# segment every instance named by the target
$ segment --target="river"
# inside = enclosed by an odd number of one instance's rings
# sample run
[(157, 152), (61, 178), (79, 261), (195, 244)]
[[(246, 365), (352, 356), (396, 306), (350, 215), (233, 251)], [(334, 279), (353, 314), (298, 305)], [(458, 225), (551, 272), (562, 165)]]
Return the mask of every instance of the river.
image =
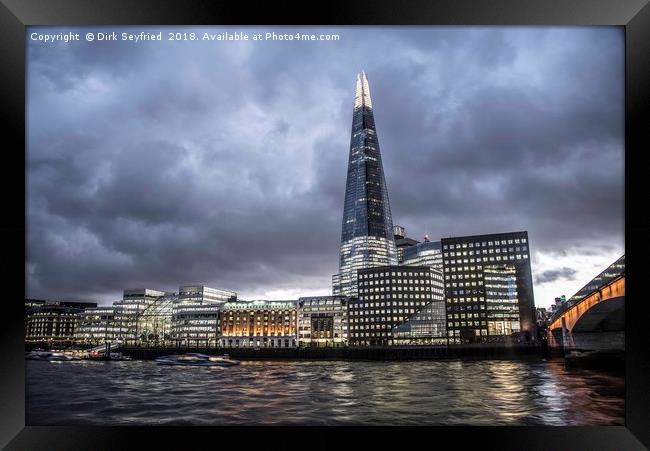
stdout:
[(523, 359), (519, 360), (452, 360), (387, 362), (371, 361), (246, 361), (234, 368), (159, 366), (151, 361), (96, 362), (90, 361), (58, 362), (26, 361), (26, 397), (27, 425), (234, 425), (238, 424), (323, 425), (624, 425), (624, 376), (620, 374), (583, 369), (566, 369), (562, 360)]

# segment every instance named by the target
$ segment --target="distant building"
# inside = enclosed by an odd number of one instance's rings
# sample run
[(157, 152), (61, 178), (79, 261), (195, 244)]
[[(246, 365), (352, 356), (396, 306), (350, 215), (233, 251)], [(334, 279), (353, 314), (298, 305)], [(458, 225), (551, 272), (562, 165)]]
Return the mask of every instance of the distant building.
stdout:
[(121, 327), (119, 323), (115, 320), (116, 314), (116, 307), (112, 306), (100, 306), (96, 307), (87, 308), (78, 314), (78, 324), (75, 333), (75, 337), (74, 341), (79, 344), (90, 345), (100, 345), (108, 342), (113, 343), (122, 340), (126, 333), (126, 329)]
[(418, 245), (419, 241), (406, 237), (406, 231), (404, 227), (397, 225), (393, 226), (394, 234), (394, 238), (397, 251), (397, 255), (398, 263), (400, 264), (402, 263), (405, 250), (413, 246)]
[(363, 269), (359, 271), (358, 286), (359, 290), (358, 299), (349, 303), (349, 344), (353, 346), (360, 346), (393, 345), (393, 329), (408, 319), (436, 300), (442, 301), (443, 296), (442, 277), (441, 273), (429, 267), (395, 266), (383, 266), (385, 267)]
[(228, 302), (222, 305), (219, 340), (222, 347), (297, 347), (297, 301), (274, 301), (259, 300), (255, 301), (246, 301)]
[(237, 300), (237, 293), (233, 291), (209, 287), (202, 285), (188, 285), (179, 287), (178, 302), (172, 303), (170, 323), (170, 339), (178, 346), (202, 346), (209, 347), (218, 345), (220, 333), (219, 324), (221, 306), (227, 302), (233, 302)]
[(49, 345), (67, 345), (73, 343), (78, 319), (78, 314), (82, 312), (84, 308), (91, 307), (95, 307), (97, 304), (93, 302), (82, 302), (47, 300), (29, 299), (25, 299), (25, 341), (28, 343), (43, 343)]
[(347, 345), (348, 337), (348, 304), (351, 298), (344, 296), (321, 296), (317, 297), (301, 297), (298, 301), (298, 346), (342, 346)]
[(430, 241), (426, 235), (424, 241), (407, 248), (403, 248), (403, 256), (400, 264), (404, 266), (428, 266), (440, 271), (444, 270), (443, 269), (442, 246), (440, 241)]
[[(160, 337), (166, 332), (158, 330), (155, 333), (150, 330), (142, 330), (148, 328), (149, 324), (143, 324), (142, 314), (148, 309), (152, 307), (148, 312), (151, 320), (156, 310), (160, 310), (159, 305), (162, 302), (166, 304), (168, 302), (161, 299), (166, 296), (173, 296), (176, 294), (159, 290), (140, 288), (134, 289), (125, 289), (123, 292), (123, 299), (114, 303), (115, 311), (115, 316), (114, 320), (118, 323), (118, 328), (123, 334), (120, 338), (125, 344), (130, 345), (140, 344), (144, 336), (146, 342), (158, 342)], [(151, 307), (157, 302), (158, 305)]]
[(447, 321), (447, 332), (451, 343), (485, 342), (504, 341), (507, 336), (525, 341), (534, 339), (536, 324), (528, 238), (528, 233), (518, 232), (448, 238), (442, 239)]
[(222, 304), (229, 301), (235, 301), (237, 298), (237, 292), (209, 287), (202, 285), (188, 285), (179, 287), (178, 299), (180, 303), (201, 304)]
[(190, 303), (178, 302), (172, 306), (171, 326), (170, 327), (171, 340), (178, 346), (201, 346), (210, 347), (217, 346), (219, 342), (220, 331), (219, 327), (221, 303)]

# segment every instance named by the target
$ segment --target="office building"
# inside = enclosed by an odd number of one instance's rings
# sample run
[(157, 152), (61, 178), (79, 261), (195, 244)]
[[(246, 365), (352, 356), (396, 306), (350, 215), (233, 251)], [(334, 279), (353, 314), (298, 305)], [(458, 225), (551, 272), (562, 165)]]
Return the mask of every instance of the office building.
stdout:
[(430, 241), (427, 235), (425, 236), (424, 241), (404, 249), (402, 260), (399, 264), (406, 266), (429, 266), (439, 271), (443, 271), (442, 252), (442, 246), (440, 241)]
[(510, 337), (525, 341), (535, 338), (535, 313), (528, 238), (527, 232), (518, 232), (448, 238), (442, 239), (447, 329), (450, 344), (481, 342), (501, 342)]
[(233, 291), (209, 287), (202, 285), (188, 285), (179, 287), (178, 298), (179, 302), (191, 304), (222, 304), (229, 301), (235, 301), (237, 298), (237, 293)]
[(84, 309), (78, 316), (78, 322), (75, 334), (75, 342), (79, 344), (88, 345), (99, 345), (107, 343), (114, 343), (122, 340), (126, 334), (126, 328), (122, 327), (120, 323), (115, 320), (117, 307), (113, 306), (98, 306)]
[(397, 253), (395, 245), (391, 212), (372, 106), (367, 75), (363, 72), (357, 75), (356, 93), (354, 106), (349, 157), (343, 215), (339, 267), (339, 273), (332, 277), (333, 295), (357, 296), (357, 271), (361, 269), (397, 264)]
[(394, 237), (397, 253), (397, 259), (399, 264), (401, 264), (403, 260), (404, 251), (409, 248), (418, 244), (420, 242), (406, 236), (406, 230), (403, 226), (396, 225), (393, 227), (394, 231)]
[(115, 311), (115, 316), (114, 320), (119, 323), (118, 329), (124, 333), (120, 338), (125, 344), (136, 345), (144, 337), (151, 335), (151, 339), (147, 339), (144, 341), (157, 341), (156, 335), (160, 338), (160, 327), (156, 326), (156, 332), (152, 332), (148, 325), (142, 324), (141, 315), (158, 300), (158, 306), (154, 306), (149, 312), (150, 317), (156, 310), (160, 310), (160, 304), (168, 302), (161, 299), (166, 296), (174, 296), (174, 293), (151, 289), (139, 288), (134, 289), (125, 289), (123, 292), (123, 299), (114, 303)]
[(58, 345), (68, 345), (73, 342), (78, 319), (78, 314), (82, 312), (84, 308), (90, 307), (94, 307), (98, 304), (91, 302), (80, 302), (47, 300), (25, 299), (25, 341), (28, 343), (42, 343), (49, 346)]
[(378, 346), (394, 344), (393, 339), (393, 329), (434, 301), (442, 301), (443, 297), (442, 276), (440, 272), (428, 267), (398, 266), (386, 266), (359, 270), (358, 277), (358, 300), (354, 300), (349, 303), (348, 317), (349, 325), (349, 345), (354, 346)]
[(171, 339), (176, 346), (181, 346), (212, 347), (217, 346), (219, 342), (220, 330), (219, 326), (221, 303), (215, 303), (211, 302), (203, 303), (195, 303), (179, 302), (172, 306), (171, 325)]
[[(445, 304), (444, 299), (439, 299), (428, 304), (417, 313), (409, 317), (401, 324), (394, 327), (392, 332), (394, 345), (404, 345), (408, 346), (421, 345), (447, 345)], [(440, 281), (442, 284), (442, 275), (440, 272)]]
[(346, 296), (322, 296), (318, 297), (301, 297), (298, 301), (298, 346), (342, 346), (347, 345), (348, 333), (348, 305), (350, 298)]
[(221, 347), (297, 347), (297, 301), (276, 301), (258, 300), (256, 301), (247, 301), (227, 302), (221, 306), (220, 333), (219, 339)]

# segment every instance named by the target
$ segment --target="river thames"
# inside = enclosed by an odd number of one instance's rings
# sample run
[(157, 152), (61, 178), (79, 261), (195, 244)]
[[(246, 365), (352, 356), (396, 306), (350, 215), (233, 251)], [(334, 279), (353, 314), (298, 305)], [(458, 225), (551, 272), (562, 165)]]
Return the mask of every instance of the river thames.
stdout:
[(382, 362), (374, 361), (246, 361), (235, 367), (195, 367), (159, 366), (152, 361), (95, 362), (91, 361), (58, 362), (26, 361), (26, 425), (394, 425), (624, 425), (624, 378), (622, 374), (583, 369), (566, 369), (562, 360), (525, 359), (520, 360), (453, 360)]

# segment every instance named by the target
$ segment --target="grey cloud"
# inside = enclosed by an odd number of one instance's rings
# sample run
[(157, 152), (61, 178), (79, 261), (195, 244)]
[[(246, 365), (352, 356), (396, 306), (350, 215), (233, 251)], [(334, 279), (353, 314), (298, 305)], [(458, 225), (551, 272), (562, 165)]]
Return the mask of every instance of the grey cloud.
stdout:
[(534, 283), (538, 284), (551, 283), (561, 279), (570, 280), (574, 280), (577, 272), (575, 269), (570, 268), (566, 267), (562, 267), (554, 270), (548, 270), (543, 272), (535, 277)]
[[(149, 286), (172, 290), (182, 283), (203, 283), (249, 293), (271, 287), (326, 294), (337, 264), (355, 75), (362, 68), (368, 72), (394, 221), (416, 238), (528, 229), (533, 252), (587, 254), (623, 244), (623, 35), (619, 29), (537, 28), (343, 28), (323, 30), (342, 34), (339, 42), (198, 43), (186, 46), (165, 44), (140, 46), (120, 44), (45, 47), (29, 42), (27, 185), (27, 287), (29, 296), (116, 298), (126, 286)], [(538, 280), (551, 280), (553, 275), (542, 274)]]

